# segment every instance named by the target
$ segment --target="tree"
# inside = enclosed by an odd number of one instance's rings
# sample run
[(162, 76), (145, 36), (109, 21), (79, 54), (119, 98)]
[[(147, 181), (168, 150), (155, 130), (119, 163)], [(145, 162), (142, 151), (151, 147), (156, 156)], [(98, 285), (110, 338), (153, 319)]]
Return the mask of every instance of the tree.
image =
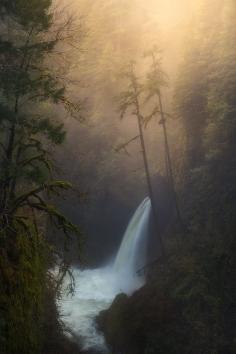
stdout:
[[(62, 143), (65, 137), (62, 121), (55, 118), (56, 112), (52, 106), (57, 105), (63, 107), (70, 115), (80, 114), (80, 103), (73, 103), (66, 97), (66, 86), (62, 68), (56, 65), (56, 58), (64, 51), (63, 46), (73, 41), (77, 35), (73, 19), (69, 16), (58, 20), (56, 11), (52, 12), (52, 0), (36, 1), (14, 0), (0, 2), (1, 25), (0, 50), (0, 159), (1, 166), (0, 183), (0, 279), (1, 287), (0, 306), (1, 338), (3, 353), (37, 353), (40, 349), (40, 315), (46, 279), (49, 275), (47, 271), (48, 256), (53, 257), (53, 248), (48, 245), (45, 232), (45, 218), (49, 218), (58, 229), (62, 230), (68, 239), (70, 233), (79, 234), (79, 230), (60, 213), (51, 202), (53, 195), (59, 195), (60, 191), (71, 188), (70, 183), (53, 179), (53, 165), (49, 150), (54, 146)], [(62, 275), (68, 270), (68, 263), (61, 253), (62, 260), (61, 267)]]
[[(223, 1), (214, 0), (204, 2), (203, 11), (199, 12), (194, 30), (195, 35), (191, 43), (187, 44), (186, 53), (195, 51), (196, 55), (186, 56), (182, 68), (177, 87), (178, 106), (182, 113), (180, 119), (189, 138), (184, 152), (185, 160), (189, 162), (183, 169), (188, 178), (182, 181), (181, 196), (184, 201), (183, 213), (192, 233), (193, 244), (196, 249), (200, 241), (205, 249), (205, 256), (199, 257), (202, 265), (207, 269), (212, 269), (211, 275), (207, 274), (210, 282), (209, 288), (214, 288), (214, 295), (219, 305), (216, 310), (216, 322), (215, 335), (219, 340), (213, 344), (218, 352), (231, 352), (235, 350), (234, 345), (235, 331), (231, 330), (234, 322), (230, 309), (235, 308), (235, 278), (233, 274), (235, 270), (235, 213), (236, 209), (235, 188), (235, 86), (236, 82), (235, 61), (235, 14), (235, 4), (232, 0)], [(201, 143), (196, 151), (201, 157), (196, 164), (191, 148), (196, 139)], [(216, 272), (217, 277), (213, 278)]]
[(136, 117), (138, 125), (139, 135), (142, 152), (143, 160), (147, 183), (149, 196), (151, 201), (152, 209), (156, 231), (160, 246), (160, 252), (164, 259), (165, 257), (165, 249), (162, 237), (159, 232), (158, 219), (158, 214), (156, 209), (153, 190), (152, 186), (146, 149), (143, 130), (144, 126), (146, 120), (151, 118), (156, 112), (155, 110), (146, 118), (142, 115), (141, 108), (141, 98), (144, 92), (144, 88), (142, 84), (141, 85), (135, 72), (135, 63), (131, 62), (124, 71), (122, 76), (128, 81), (128, 85), (127, 90), (121, 93), (119, 99), (119, 109), (121, 117), (123, 119), (128, 110), (131, 110), (132, 115)]
[(178, 199), (175, 187), (175, 183), (172, 163), (166, 122), (168, 117), (168, 113), (164, 112), (162, 98), (161, 89), (167, 85), (167, 79), (166, 74), (162, 71), (161, 66), (161, 61), (162, 59), (160, 50), (156, 46), (153, 49), (145, 53), (145, 57), (151, 58), (151, 64), (146, 80), (146, 103), (151, 101), (154, 106), (153, 110), (151, 115), (146, 118), (145, 124), (148, 124), (150, 120), (157, 116), (161, 118), (159, 122), (163, 129), (163, 133), (165, 149), (166, 171), (173, 198), (174, 205), (176, 210), (177, 218), (182, 228), (183, 228), (183, 223), (181, 215), (179, 206)]

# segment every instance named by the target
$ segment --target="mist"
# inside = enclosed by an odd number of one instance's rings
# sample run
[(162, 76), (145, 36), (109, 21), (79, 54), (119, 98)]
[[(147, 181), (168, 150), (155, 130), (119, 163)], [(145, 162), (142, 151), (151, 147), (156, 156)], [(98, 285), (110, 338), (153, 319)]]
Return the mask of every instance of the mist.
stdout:
[(1, 0), (0, 5), (0, 353), (5, 354), (152, 354), (231, 354), (235, 353), (236, 265), (235, 249), (236, 179), (235, 151), (236, 147), (236, 0), (66, 0)]
[[(70, 120), (66, 123), (67, 137), (66, 144), (57, 154), (58, 165), (63, 163), (63, 177), (70, 180), (76, 187), (88, 193), (88, 201), (83, 206), (78, 200), (66, 203), (65, 212), (76, 222), (81, 221), (86, 234), (88, 234), (87, 243), (88, 258), (95, 260), (95, 264), (106, 260), (106, 255), (115, 252), (121, 240), (122, 235), (135, 206), (147, 193), (139, 141), (135, 140), (126, 146), (127, 142), (138, 136), (137, 120), (131, 115), (121, 120), (118, 111), (117, 99), (124, 84), (121, 75), (123, 67), (131, 61), (137, 62), (138, 75), (142, 80), (145, 76), (149, 62), (142, 56), (156, 44), (161, 50), (163, 71), (168, 75), (168, 87), (163, 88), (164, 112), (172, 113), (173, 88), (176, 80), (177, 70), (183, 55), (181, 49), (186, 32), (186, 28), (194, 15), (193, 6), (185, 1), (151, 1), (143, 3), (142, 1), (123, 1), (112, 2), (96, 1), (97, 2), (81, 1), (78, 5), (77, 1), (69, 5), (79, 14), (84, 32), (80, 46), (81, 50), (76, 54), (77, 68), (71, 67), (70, 75), (78, 84), (70, 87), (72, 97), (87, 97), (82, 113), (84, 120), (81, 125)], [(145, 135), (152, 177), (160, 184), (157, 199), (162, 200), (159, 204), (164, 214), (170, 209), (168, 200), (164, 206), (162, 195), (166, 190), (165, 180), (166, 172), (163, 133), (157, 116), (145, 129)], [(168, 125), (172, 148), (172, 155), (178, 154), (181, 144), (177, 146), (182, 137), (178, 124), (174, 119)], [(103, 241), (101, 247), (97, 243), (97, 232)], [(93, 224), (97, 224), (93, 231)], [(94, 218), (98, 221), (93, 223)]]

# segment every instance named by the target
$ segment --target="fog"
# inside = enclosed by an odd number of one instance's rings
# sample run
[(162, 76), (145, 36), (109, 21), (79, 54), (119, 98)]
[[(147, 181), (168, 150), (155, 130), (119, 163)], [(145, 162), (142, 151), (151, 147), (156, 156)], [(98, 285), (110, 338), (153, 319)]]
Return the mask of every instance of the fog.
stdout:
[[(81, 114), (84, 122), (66, 120), (67, 142), (55, 155), (61, 168), (61, 176), (71, 181), (78, 190), (86, 193), (87, 201), (80, 202), (76, 197), (63, 203), (64, 210), (73, 221), (81, 225), (85, 235), (89, 260), (100, 261), (105, 259), (107, 254), (112, 254), (117, 248), (133, 210), (147, 194), (140, 144), (138, 138), (123, 148), (124, 144), (138, 135), (137, 119), (130, 113), (122, 121), (118, 113), (117, 97), (126, 84), (120, 75), (125, 65), (131, 61), (137, 62), (137, 74), (141, 82), (144, 79), (150, 63), (142, 57), (144, 52), (156, 46), (162, 51), (162, 68), (168, 77), (168, 87), (163, 88), (164, 108), (165, 112), (171, 113), (173, 117), (167, 122), (171, 145), (171, 152), (174, 159), (178, 159), (183, 138), (181, 130), (174, 116), (172, 100), (177, 70), (184, 54), (182, 48), (186, 34), (196, 14), (196, 9), (200, 5), (195, 1), (177, 0), (145, 1), (135, 0), (129, 1), (118, 0), (114, 1), (100, 0), (96, 1), (83, 0), (70, 2), (67, 11), (72, 11), (81, 28), (81, 35), (78, 41), (78, 50), (72, 50), (71, 63), (68, 74), (72, 84), (69, 88), (71, 97), (83, 101)], [(160, 183), (156, 192), (163, 205), (165, 190), (165, 158), (162, 127), (158, 124), (160, 118), (156, 115), (145, 130), (145, 136), (151, 172), (154, 179)]]

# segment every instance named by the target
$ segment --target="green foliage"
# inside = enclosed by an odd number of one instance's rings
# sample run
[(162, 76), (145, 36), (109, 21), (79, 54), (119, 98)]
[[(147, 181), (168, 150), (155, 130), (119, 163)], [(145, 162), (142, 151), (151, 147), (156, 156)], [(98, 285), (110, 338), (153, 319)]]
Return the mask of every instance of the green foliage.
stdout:
[[(223, 233), (235, 230), (232, 216), (235, 212), (235, 190), (233, 181), (236, 171), (234, 162), (235, 140), (235, 133), (236, 129), (235, 122), (235, 50), (232, 44), (236, 37), (234, 25), (235, 21), (234, 12), (234, 5), (230, 0), (224, 3), (214, 0), (210, 8), (205, 5), (199, 19), (200, 26), (194, 26), (194, 39), (186, 51), (185, 61), (182, 65), (176, 91), (176, 102), (180, 115), (181, 123), (184, 129), (186, 141), (185, 152), (185, 166), (182, 173), (186, 178), (184, 182), (183, 193), (184, 202), (183, 206), (192, 228), (197, 229), (199, 224), (205, 228), (213, 228), (216, 233), (218, 228)], [(220, 12), (223, 16), (216, 18), (211, 14)], [(216, 26), (219, 30), (217, 35), (215, 30)], [(190, 190), (192, 197), (188, 198)], [(208, 31), (206, 36), (206, 27)]]
[(8, 15), (16, 20), (16, 21), (27, 29), (33, 26), (39, 30), (44, 30), (44, 31), (48, 30), (51, 24), (51, 20), (52, 18), (49, 11), (52, 1), (50, 0), (43, 0), (39, 2), (36, 0), (29, 0), (31, 1), (23, 0), (2, 0), (1, 3), (0, 8), (2, 15)]
[[(1, 167), (0, 178), (0, 345), (2, 354), (18, 354), (41, 353), (43, 342), (43, 310), (49, 274), (47, 268), (53, 265), (56, 252), (53, 246), (48, 244), (45, 230), (47, 219), (65, 234), (65, 249), (72, 234), (80, 235), (79, 231), (53, 204), (53, 199), (72, 187), (69, 183), (54, 179), (53, 161), (50, 152), (52, 146), (61, 144), (65, 138), (64, 124), (54, 117), (53, 105), (58, 105), (71, 114), (80, 112), (78, 106), (67, 98), (65, 83), (51, 63), (51, 59), (69, 26), (69, 22), (56, 24), (51, 9), (52, 0), (34, 1), (17, 0), (15, 1), (1, 1), (0, 7), (1, 23), (0, 50), (0, 160)], [(61, 279), (69, 269), (68, 259), (65, 261), (65, 250), (59, 254), (61, 265)], [(60, 283), (54, 288), (59, 290)]]

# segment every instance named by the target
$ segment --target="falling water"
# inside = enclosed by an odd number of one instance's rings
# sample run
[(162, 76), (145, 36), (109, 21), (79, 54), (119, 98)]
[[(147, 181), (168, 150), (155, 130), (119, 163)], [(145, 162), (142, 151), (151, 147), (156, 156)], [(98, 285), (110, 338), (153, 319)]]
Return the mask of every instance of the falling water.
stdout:
[(116, 257), (114, 264), (114, 270), (116, 274), (117, 282), (121, 291), (127, 293), (131, 293), (143, 284), (145, 280), (136, 275), (137, 270), (145, 266), (146, 262), (147, 241), (148, 235), (149, 218), (151, 207), (151, 203), (149, 198), (145, 198), (144, 200), (137, 209), (130, 222), (127, 228), (125, 233), (119, 250)]
[(145, 279), (138, 277), (135, 271), (145, 265), (146, 255), (149, 218), (151, 207), (150, 198), (146, 198), (137, 209), (130, 221), (125, 233), (119, 250), (115, 259), (114, 264), (103, 268), (91, 270), (84, 270), (74, 269), (74, 275), (76, 282), (75, 295), (71, 297), (64, 296), (60, 303), (60, 311), (63, 321), (74, 339), (78, 338), (83, 350), (89, 350), (93, 349), (101, 353), (107, 353), (107, 351), (103, 336), (97, 331), (96, 326), (95, 319), (99, 312), (108, 308), (116, 295), (122, 292), (130, 294), (139, 288), (144, 285)]

